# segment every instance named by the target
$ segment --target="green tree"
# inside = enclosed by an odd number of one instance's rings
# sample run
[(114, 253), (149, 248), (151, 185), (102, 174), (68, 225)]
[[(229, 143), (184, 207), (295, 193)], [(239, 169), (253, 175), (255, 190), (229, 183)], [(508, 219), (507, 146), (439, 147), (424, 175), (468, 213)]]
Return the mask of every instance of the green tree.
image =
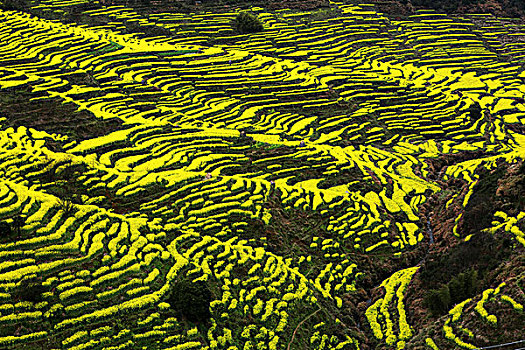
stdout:
[(457, 277), (452, 279), (448, 284), (450, 293), (453, 299), (456, 300), (463, 300), (465, 299), (464, 284), (465, 275), (464, 273), (460, 273)]
[(13, 220), (10, 225), (8, 222), (4, 221), (0, 221), (0, 238), (11, 238), (14, 233), (16, 232), (19, 237), (21, 233), (21, 227), (24, 226), (25, 220), (25, 216), (23, 215), (17, 215), (13, 217)]
[(8, 237), (12, 235), (12, 231), (11, 227), (7, 222), (3, 221), (1, 221), (0, 224), (0, 237)]
[(15, 300), (28, 301), (35, 303), (41, 302), (43, 299), (43, 293), (48, 291), (46, 287), (42, 284), (41, 278), (30, 277), (22, 280), (13, 294)]
[(194, 323), (205, 323), (211, 316), (210, 307), (210, 303), (212, 300), (212, 295), (205, 281), (199, 281), (193, 282), (187, 279), (179, 281), (174, 285), (169, 297), (168, 300), (175, 313)]
[(449, 286), (451, 298), (452, 303), (457, 303), (462, 301), (472, 296), (476, 293), (478, 284), (477, 277), (477, 271), (471, 269), (467, 271), (460, 273), (449, 282)]
[(439, 289), (433, 289), (428, 292), (424, 298), (423, 303), (424, 306), (429, 309), (432, 315), (437, 316), (441, 315), (447, 312), (451, 301), (450, 296), (450, 292), (447, 284)]
[(246, 12), (240, 12), (237, 16), (234, 22), (234, 25), (238, 32), (242, 34), (249, 33), (253, 33), (258, 32), (263, 30), (263, 25), (256, 15), (252, 13)]
[(482, 110), (483, 110), (479, 102), (475, 101), (467, 110), (472, 121), (478, 120), (482, 115)]
[(26, 217), (25, 215), (19, 215), (21, 214), (17, 215), (13, 218), (13, 224), (12, 222), (13, 228), (16, 228), (18, 236), (20, 236), (21, 232), (21, 227), (25, 225)]
[(476, 294), (478, 290), (478, 284), (479, 286), (478, 277), (478, 271), (476, 270), (472, 270), (468, 271), (467, 276), (465, 282), (465, 291), (467, 295), (467, 297), (470, 297)]
[(475, 295), (478, 289), (478, 274), (477, 270), (469, 269), (468, 271), (460, 273), (454, 277), (446, 284), (437, 289), (430, 290), (424, 297), (424, 306), (427, 307), (434, 316), (438, 316), (442, 315), (448, 311), (452, 305), (460, 302)]

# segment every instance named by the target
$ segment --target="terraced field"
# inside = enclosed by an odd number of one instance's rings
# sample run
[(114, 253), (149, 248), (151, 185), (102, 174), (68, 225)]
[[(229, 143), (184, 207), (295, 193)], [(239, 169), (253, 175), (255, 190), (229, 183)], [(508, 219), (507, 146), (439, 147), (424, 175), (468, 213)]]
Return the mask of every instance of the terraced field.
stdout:
[[(312, 12), (252, 8), (265, 25), (261, 33), (238, 35), (230, 25), (240, 9), (211, 13), (145, 13), (123, 6), (103, 6), (85, 11), (72, 23), (53, 19), (88, 1), (33, 0), (31, 13), (0, 10), (0, 221), (0, 347), (4, 349), (454, 349), (470, 349), (523, 339), (525, 202), (520, 200), (525, 190), (525, 70), (525, 41), (508, 39), (525, 37), (525, 23), (486, 16), (451, 17), (428, 10), (398, 21), (377, 12), (373, 6), (330, 2), (336, 17), (314, 21)], [(464, 270), (449, 270), (437, 257), (449, 248), (473, 245), (486, 234), (493, 246), (483, 245), (479, 262), (494, 254), (498, 258), (496, 266), (473, 263), (483, 281), (468, 299), (450, 301), (443, 314), (430, 316), (421, 293), (440, 286)], [(209, 299), (207, 320), (196, 319), (191, 312), (202, 302), (184, 280), (205, 289)]]

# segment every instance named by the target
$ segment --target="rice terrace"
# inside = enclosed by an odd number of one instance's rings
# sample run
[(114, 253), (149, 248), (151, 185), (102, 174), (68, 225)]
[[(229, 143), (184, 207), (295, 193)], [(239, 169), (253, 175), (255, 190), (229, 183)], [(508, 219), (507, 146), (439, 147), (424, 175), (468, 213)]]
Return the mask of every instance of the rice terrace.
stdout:
[(372, 350), (525, 349), (525, 2), (518, 0), (201, 0), (0, 0), (0, 349), (294, 350), (349, 349)]

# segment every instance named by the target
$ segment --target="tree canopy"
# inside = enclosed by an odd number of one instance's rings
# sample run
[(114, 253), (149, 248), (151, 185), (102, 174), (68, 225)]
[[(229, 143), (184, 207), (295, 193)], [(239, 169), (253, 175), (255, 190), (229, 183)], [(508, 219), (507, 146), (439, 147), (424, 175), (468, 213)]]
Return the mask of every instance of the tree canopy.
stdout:
[(243, 34), (248, 33), (253, 33), (258, 32), (263, 30), (263, 25), (259, 19), (254, 14), (247, 12), (240, 12), (237, 16), (234, 22), (234, 25), (239, 33)]

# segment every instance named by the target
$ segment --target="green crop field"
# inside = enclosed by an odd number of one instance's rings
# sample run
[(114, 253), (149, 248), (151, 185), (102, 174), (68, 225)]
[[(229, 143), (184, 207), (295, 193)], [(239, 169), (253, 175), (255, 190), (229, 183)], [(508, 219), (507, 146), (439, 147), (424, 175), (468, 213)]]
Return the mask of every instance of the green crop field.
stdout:
[(525, 22), (483, 14), (453, 16), (424, 9), (404, 18), (388, 17), (371, 4), (330, 1), (331, 16), (312, 11), (252, 9), (265, 27), (261, 32), (239, 34), (231, 24), (241, 9), (234, 7), (190, 13), (150, 12), (123, 5), (89, 5), (87, 0), (34, 0), (27, 11), (0, 10), (0, 349), (225, 349), (229, 350), (328, 349), (471, 349), (525, 340), (525, 164)]

